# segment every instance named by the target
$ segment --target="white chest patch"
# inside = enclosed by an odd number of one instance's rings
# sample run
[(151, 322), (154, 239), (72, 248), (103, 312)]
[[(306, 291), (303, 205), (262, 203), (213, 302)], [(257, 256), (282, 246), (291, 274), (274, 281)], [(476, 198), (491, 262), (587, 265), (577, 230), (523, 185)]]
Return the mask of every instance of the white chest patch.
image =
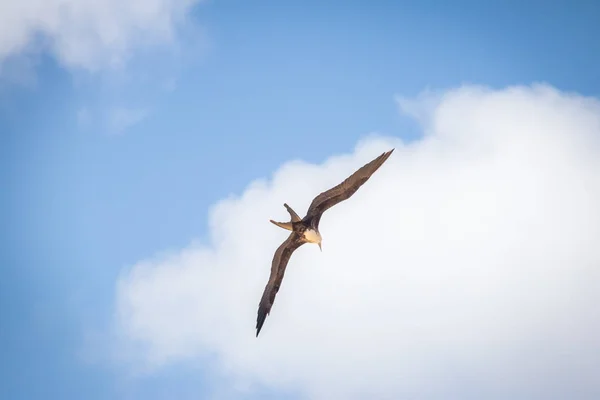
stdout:
[(310, 229), (308, 229), (304, 232), (304, 236), (308, 242), (313, 243), (318, 243), (321, 241), (321, 237), (319, 233), (314, 230)]

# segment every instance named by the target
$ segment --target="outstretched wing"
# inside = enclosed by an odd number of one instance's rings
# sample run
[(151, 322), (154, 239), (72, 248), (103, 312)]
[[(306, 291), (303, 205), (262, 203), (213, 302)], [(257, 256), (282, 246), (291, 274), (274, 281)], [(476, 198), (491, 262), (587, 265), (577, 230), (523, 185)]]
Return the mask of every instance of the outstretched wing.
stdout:
[(288, 262), (293, 252), (304, 243), (296, 232), (292, 232), (288, 238), (281, 244), (275, 252), (272, 262), (271, 273), (259, 304), (256, 329), (257, 329), (256, 335), (257, 337), (263, 325), (267, 315), (269, 314), (276, 295), (281, 285)]
[(309, 207), (305, 218), (312, 218), (314, 227), (317, 227), (322, 213), (331, 207), (346, 199), (350, 198), (390, 156), (394, 149), (382, 154), (359, 169), (341, 183), (334, 187), (316, 196)]

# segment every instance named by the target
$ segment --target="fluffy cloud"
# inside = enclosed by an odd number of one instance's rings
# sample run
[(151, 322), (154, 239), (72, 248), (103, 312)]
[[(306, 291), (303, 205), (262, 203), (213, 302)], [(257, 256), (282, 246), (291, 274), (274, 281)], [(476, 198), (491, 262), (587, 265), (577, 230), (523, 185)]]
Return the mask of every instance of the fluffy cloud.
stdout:
[[(210, 212), (210, 241), (143, 261), (122, 273), (117, 290), (117, 324), (123, 343), (143, 365), (159, 368), (184, 359), (207, 359), (226, 379), (285, 390), (297, 390), (310, 398), (444, 399), (453, 398), (596, 398), (600, 393), (600, 102), (560, 92), (544, 85), (493, 91), (482, 87), (467, 87), (415, 100), (400, 100), (401, 109), (419, 118), (424, 127), (424, 137), (410, 144), (393, 137), (368, 136), (350, 154), (332, 157), (318, 166), (295, 160), (283, 165), (271, 178), (253, 181), (241, 196), (222, 200)], [(313, 196), (339, 182), (361, 165), (393, 146), (396, 150), (387, 162), (351, 199), (327, 211), (322, 220), (323, 252), (315, 245), (304, 245), (293, 256), (274, 306), (258, 339), (254, 329), (258, 302), (269, 275), (273, 252), (288, 234), (267, 221), (287, 219), (283, 201), (303, 214)]]
[(177, 24), (183, 22), (191, 7), (202, 0), (20, 0), (18, 1), (5, 1), (0, 4), (0, 64), (6, 58), (39, 46), (48, 46), (63, 64), (70, 67), (80, 67), (92, 70), (108, 66), (118, 66), (123, 63), (134, 46), (169, 42), (173, 39)]

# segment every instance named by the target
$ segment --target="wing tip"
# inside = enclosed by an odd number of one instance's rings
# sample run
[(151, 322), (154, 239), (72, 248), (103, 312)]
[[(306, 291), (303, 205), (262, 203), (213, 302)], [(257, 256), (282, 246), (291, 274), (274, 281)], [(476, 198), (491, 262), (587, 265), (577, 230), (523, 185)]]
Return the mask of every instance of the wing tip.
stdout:
[(262, 327), (264, 323), (264, 318), (261, 322), (260, 318), (258, 322), (257, 320), (256, 332), (256, 336), (257, 338), (259, 334), (262, 329)]
[(381, 164), (383, 164), (391, 155), (394, 152), (395, 148), (392, 148), (392, 149), (381, 154), (378, 158), (381, 160)]
[(265, 309), (261, 300), (261, 304), (259, 306), (256, 323), (256, 336), (257, 338), (259, 334), (262, 329), (263, 326), (269, 313), (270, 309)]
[(391, 155), (394, 152), (395, 148), (391, 148), (393, 149), (384, 152), (377, 157), (373, 160), (372, 159), (371, 164), (377, 165), (376, 169), (378, 169)]

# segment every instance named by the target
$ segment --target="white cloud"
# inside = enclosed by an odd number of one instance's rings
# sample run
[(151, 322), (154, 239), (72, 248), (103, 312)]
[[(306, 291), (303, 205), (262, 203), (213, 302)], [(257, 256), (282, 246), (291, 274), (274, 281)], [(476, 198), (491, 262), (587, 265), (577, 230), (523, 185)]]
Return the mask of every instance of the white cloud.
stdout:
[(172, 41), (180, 24), (185, 23), (185, 19), (191, 8), (202, 0), (21, 0), (0, 2), (0, 64), (5, 59), (38, 47), (48, 47), (61, 63), (69, 67), (79, 67), (94, 71), (106, 67), (122, 66), (134, 47), (152, 44), (164, 44)]
[[(597, 100), (561, 93), (543, 85), (494, 91), (478, 87), (465, 87), (438, 95), (424, 107), (403, 99), (400, 104), (419, 115), (428, 129), (423, 139), (407, 144), (391, 137), (370, 137), (358, 144), (353, 154), (332, 157), (320, 166), (294, 161), (282, 166), (271, 179), (254, 181), (242, 195), (221, 201), (210, 212), (210, 243), (192, 245), (178, 252), (142, 261), (121, 275), (117, 293), (118, 328), (126, 350), (137, 351), (137, 361), (146, 367), (161, 367), (180, 360), (207, 357), (224, 377), (240, 382), (258, 383), (274, 389), (298, 389), (312, 399), (351, 398), (397, 399), (592, 398), (600, 392), (600, 104)], [(254, 338), (257, 305), (269, 274), (273, 252), (288, 234), (268, 222), (269, 218), (285, 220), (284, 201), (303, 214), (314, 195), (337, 183), (364, 163), (391, 147), (397, 147), (391, 158), (351, 199), (329, 210), (322, 219), (323, 253), (314, 245), (304, 245), (292, 257), (281, 289), (259, 338)]]

